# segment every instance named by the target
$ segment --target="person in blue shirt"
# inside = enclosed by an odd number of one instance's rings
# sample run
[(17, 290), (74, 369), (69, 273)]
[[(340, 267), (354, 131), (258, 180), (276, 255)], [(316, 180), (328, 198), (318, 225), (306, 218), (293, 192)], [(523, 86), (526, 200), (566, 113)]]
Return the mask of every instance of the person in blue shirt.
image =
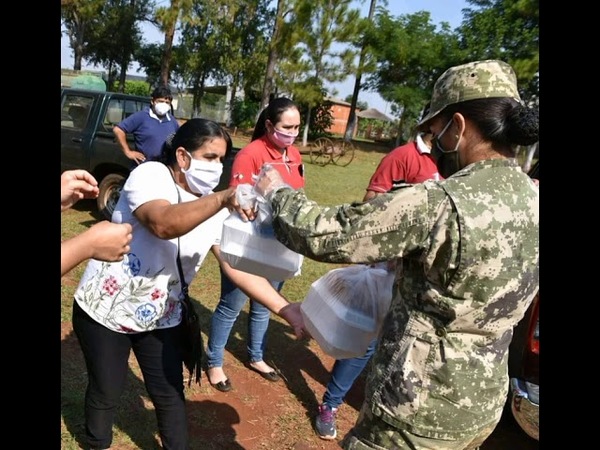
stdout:
[[(125, 156), (137, 165), (145, 161), (156, 160), (160, 157), (162, 147), (167, 137), (179, 129), (179, 123), (171, 113), (172, 93), (166, 86), (157, 86), (151, 94), (151, 106), (129, 116), (113, 127), (113, 132)], [(128, 133), (134, 134), (135, 149), (130, 148), (126, 137)]]

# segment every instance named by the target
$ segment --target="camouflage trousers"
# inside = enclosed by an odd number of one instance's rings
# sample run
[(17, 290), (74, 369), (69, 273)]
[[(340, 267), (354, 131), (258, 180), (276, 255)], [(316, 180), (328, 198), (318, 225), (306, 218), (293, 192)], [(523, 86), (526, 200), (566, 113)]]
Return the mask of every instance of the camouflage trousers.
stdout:
[(497, 422), (482, 429), (471, 436), (455, 440), (446, 440), (424, 437), (393, 427), (372, 414), (369, 408), (364, 403), (356, 424), (344, 438), (340, 445), (344, 450), (477, 450), (495, 429)]

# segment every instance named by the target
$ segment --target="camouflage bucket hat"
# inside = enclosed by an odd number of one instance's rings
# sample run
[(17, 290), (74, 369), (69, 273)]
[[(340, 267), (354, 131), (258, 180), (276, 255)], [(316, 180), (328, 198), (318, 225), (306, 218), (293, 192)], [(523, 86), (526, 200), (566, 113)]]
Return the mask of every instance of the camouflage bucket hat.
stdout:
[(468, 100), (498, 97), (509, 97), (521, 102), (517, 87), (516, 76), (511, 66), (503, 61), (495, 60), (484, 60), (469, 63), (449, 68), (439, 77), (434, 86), (429, 112), (423, 118), (417, 126), (419, 127), (441, 112), (446, 106)]

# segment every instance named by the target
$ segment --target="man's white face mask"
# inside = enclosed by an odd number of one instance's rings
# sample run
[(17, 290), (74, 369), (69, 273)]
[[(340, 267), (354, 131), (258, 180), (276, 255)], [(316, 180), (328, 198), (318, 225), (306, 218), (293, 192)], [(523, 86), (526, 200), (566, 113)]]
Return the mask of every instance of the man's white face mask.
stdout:
[(157, 115), (162, 116), (163, 116), (171, 110), (171, 108), (170, 104), (164, 102), (161, 102), (154, 104), (154, 110)]

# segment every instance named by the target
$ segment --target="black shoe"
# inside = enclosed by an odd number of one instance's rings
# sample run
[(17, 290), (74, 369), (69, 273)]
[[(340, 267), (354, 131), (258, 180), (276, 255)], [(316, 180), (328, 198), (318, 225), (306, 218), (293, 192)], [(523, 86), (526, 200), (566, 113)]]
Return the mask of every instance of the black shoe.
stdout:
[(232, 386), (228, 378), (226, 380), (213, 384), (214, 383), (210, 383), (213, 387), (222, 392), (227, 392), (231, 390)]
[(276, 382), (280, 380), (280, 377), (276, 371), (264, 372), (261, 371), (257, 369), (249, 364), (247, 364), (247, 367), (260, 375), (265, 379), (272, 382)]

